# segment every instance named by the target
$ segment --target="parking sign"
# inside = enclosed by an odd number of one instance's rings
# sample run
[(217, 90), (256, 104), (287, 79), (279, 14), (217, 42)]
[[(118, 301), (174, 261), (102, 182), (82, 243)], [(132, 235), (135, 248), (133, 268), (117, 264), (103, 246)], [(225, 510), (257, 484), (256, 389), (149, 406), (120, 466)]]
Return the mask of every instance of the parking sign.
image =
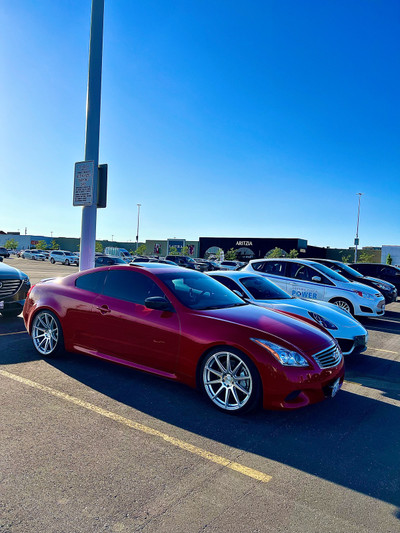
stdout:
[(94, 175), (94, 161), (75, 162), (74, 184), (73, 205), (76, 206), (88, 206), (93, 205), (94, 201), (93, 195)]

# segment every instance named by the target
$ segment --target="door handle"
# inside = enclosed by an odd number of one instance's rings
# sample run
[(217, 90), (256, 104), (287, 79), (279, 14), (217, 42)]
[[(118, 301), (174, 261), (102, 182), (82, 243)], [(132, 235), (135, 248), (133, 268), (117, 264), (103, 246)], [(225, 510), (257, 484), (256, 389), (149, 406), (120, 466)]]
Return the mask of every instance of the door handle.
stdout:
[(101, 314), (111, 313), (111, 309), (106, 305), (104, 305), (100, 307), (95, 308), (101, 312)]

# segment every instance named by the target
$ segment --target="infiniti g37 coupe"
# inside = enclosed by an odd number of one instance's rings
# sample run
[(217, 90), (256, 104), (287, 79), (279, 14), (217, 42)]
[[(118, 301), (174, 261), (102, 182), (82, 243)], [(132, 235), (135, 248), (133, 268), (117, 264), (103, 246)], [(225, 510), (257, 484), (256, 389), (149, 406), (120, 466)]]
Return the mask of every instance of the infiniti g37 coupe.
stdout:
[(334, 396), (343, 382), (344, 372), (342, 352), (333, 337), (317, 324), (313, 325), (283, 314), (248, 304), (217, 281), (202, 273), (178, 267), (154, 263), (135, 264), (98, 268), (38, 283), (31, 290), (25, 303), (23, 315), (26, 327), (38, 353), (45, 357), (55, 355), (63, 350), (86, 354), (122, 364), (200, 388), (211, 404), (224, 412), (241, 413), (255, 407), (261, 402), (265, 408), (297, 408)]

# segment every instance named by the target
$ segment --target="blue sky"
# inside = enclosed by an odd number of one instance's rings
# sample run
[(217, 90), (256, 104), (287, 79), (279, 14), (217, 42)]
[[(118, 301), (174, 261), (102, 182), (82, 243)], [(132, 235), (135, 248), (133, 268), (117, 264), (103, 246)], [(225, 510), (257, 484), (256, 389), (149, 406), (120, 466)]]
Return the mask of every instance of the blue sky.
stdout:
[[(400, 89), (400, 3), (396, 0), (179, 0), (105, 0), (105, 11), (100, 161), (109, 165), (108, 208), (98, 211), (97, 232), (98, 239), (136, 240), (137, 203), (141, 203), (140, 240), (179, 237), (190, 239), (206, 236), (263, 237), (300, 237), (317, 246), (351, 247), (356, 231), (357, 193), (361, 191), (360, 246), (400, 244)], [(80, 236), (81, 208), (71, 206), (74, 163), (84, 158), (86, 96), (91, 0), (0, 0), (0, 160), (1, 186), (0, 229), (56, 236)]]

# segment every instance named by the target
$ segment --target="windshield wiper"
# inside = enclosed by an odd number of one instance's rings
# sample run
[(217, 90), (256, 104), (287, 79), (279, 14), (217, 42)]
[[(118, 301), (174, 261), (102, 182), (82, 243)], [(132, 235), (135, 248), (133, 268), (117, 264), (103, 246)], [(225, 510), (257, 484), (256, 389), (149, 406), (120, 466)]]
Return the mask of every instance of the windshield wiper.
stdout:
[(239, 303), (224, 305), (217, 305), (201, 308), (201, 310), (206, 310), (221, 309), (230, 308), (238, 306), (248, 305), (248, 303), (244, 302), (243, 303)]

